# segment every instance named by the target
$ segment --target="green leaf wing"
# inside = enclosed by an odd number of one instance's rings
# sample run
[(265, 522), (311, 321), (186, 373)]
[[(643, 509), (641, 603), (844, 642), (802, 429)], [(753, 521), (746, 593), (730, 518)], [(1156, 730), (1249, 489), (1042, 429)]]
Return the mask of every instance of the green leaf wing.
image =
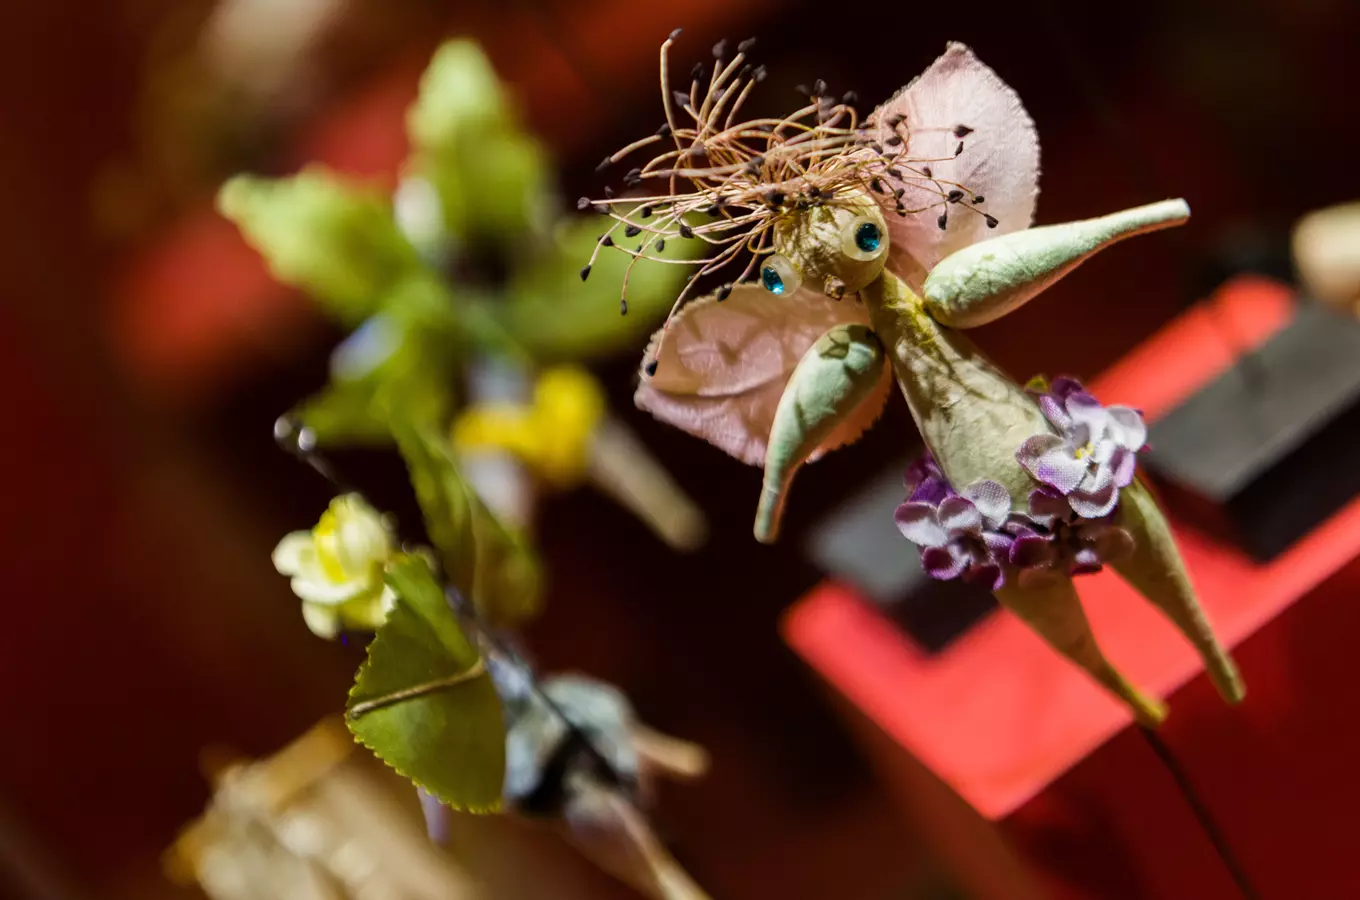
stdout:
[(475, 646), (464, 635), (426, 561), (417, 556), (403, 556), (388, 566), (385, 578), (397, 595), (396, 604), (368, 646), (368, 653), (348, 698), (347, 722), (355, 737), (395, 770), (452, 807), (477, 812), (493, 812), (499, 807), (505, 771), (505, 736), (499, 698)]
[(439, 430), (408, 422), (394, 422), (393, 434), (407, 466), (425, 521), (428, 535), (437, 548), (446, 577), (466, 597), (470, 599), (483, 620), (498, 627), (524, 621), (538, 611), (543, 583), (538, 561), (523, 535), (507, 527), (489, 512), (460, 474), (448, 440)]
[[(507, 301), (499, 310), (506, 327), (536, 358), (546, 360), (579, 359), (608, 355), (629, 347), (640, 346), (669, 311), (692, 269), (686, 266), (643, 259), (634, 266), (627, 285), (628, 315), (620, 316), (619, 304), (624, 274), (631, 257), (615, 249), (602, 249), (586, 281), (581, 281), (580, 270), (586, 264), (608, 220), (601, 218), (572, 217), (558, 226), (555, 245), (539, 264), (521, 269), (509, 287)], [(648, 254), (675, 261), (696, 258), (708, 246), (698, 239), (669, 238), (662, 253), (651, 247)], [(615, 240), (625, 243), (620, 231)]]
[(393, 218), (390, 199), (378, 191), (346, 183), (326, 169), (312, 165), (293, 177), (274, 179), (245, 175), (230, 179), (220, 190), (217, 203), (221, 213), (237, 224), (247, 241), (263, 255), (278, 281), (306, 290), (342, 323), (353, 325), (375, 312), (382, 298), (401, 281), (424, 268), (414, 249), (398, 229)]

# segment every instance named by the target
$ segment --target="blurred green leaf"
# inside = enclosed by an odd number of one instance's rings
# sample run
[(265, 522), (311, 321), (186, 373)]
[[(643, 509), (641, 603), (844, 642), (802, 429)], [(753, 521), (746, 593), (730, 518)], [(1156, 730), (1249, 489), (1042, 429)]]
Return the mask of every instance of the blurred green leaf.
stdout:
[(539, 231), (556, 215), (553, 185), (541, 145), (520, 127), (493, 69), (476, 44), (454, 40), (440, 48), (422, 78), (420, 92), (406, 119), (413, 152), (409, 170), (430, 183), (438, 197), (445, 229), (457, 242), (514, 255), (515, 243)]
[(406, 464), (424, 517), (429, 536), (438, 551), (446, 577), (474, 605), (483, 620), (498, 627), (518, 624), (538, 611), (543, 583), (539, 563), (524, 535), (507, 527), (489, 512), (459, 472), (448, 438), (440, 431), (403, 420), (393, 421), (393, 433)]
[(347, 704), (347, 723), (357, 739), (398, 772), (450, 806), (475, 812), (492, 812), (499, 807), (505, 771), (505, 736), (500, 701), (474, 645), (466, 638), (426, 560), (412, 554), (389, 564), (385, 577), (397, 596), (396, 604), (370, 643)]
[(469, 143), (481, 133), (506, 127), (511, 115), (500, 81), (486, 56), (474, 41), (454, 40), (445, 43), (437, 50), (422, 76), (417, 99), (407, 113), (407, 131), (412, 146), (421, 152), (454, 150), (461, 143)]
[[(320, 448), (343, 445), (384, 446), (392, 442), (390, 424), (394, 414), (441, 425), (449, 420), (454, 401), (455, 361), (449, 348), (412, 328), (393, 321), (391, 316), (378, 315), (356, 330), (333, 354), (331, 380), (323, 389), (299, 405), (291, 415), (312, 431)], [(365, 354), (385, 354), (385, 358), (357, 359)]]
[[(633, 267), (628, 286), (628, 315), (622, 316), (619, 309), (624, 273), (632, 257), (612, 248), (602, 249), (586, 281), (582, 281), (579, 270), (587, 263), (608, 220), (601, 218), (572, 217), (558, 227), (555, 247), (541, 263), (519, 270), (509, 286), (507, 301), (498, 309), (506, 328), (539, 360), (583, 359), (607, 355), (629, 348), (639, 349), (670, 309), (692, 271), (691, 267), (642, 259)], [(650, 252), (665, 259), (692, 259), (702, 254), (708, 245), (696, 239), (667, 239), (663, 253)]]
[(309, 292), (342, 323), (353, 325), (375, 312), (380, 299), (402, 280), (423, 268), (415, 250), (396, 227), (388, 196), (363, 186), (348, 184), (323, 168), (312, 166), (290, 178), (274, 179), (243, 175), (230, 179), (220, 190), (217, 203), (222, 214), (236, 223), (249, 243), (263, 255), (276, 279)]
[(293, 416), (312, 431), (320, 447), (348, 444), (379, 446), (391, 443), (391, 421), (395, 415), (443, 428), (452, 416), (461, 351), (469, 336), (462, 332), (453, 298), (438, 280), (430, 276), (406, 280), (382, 300), (382, 311), (368, 319), (332, 352), (329, 384), (293, 410)]

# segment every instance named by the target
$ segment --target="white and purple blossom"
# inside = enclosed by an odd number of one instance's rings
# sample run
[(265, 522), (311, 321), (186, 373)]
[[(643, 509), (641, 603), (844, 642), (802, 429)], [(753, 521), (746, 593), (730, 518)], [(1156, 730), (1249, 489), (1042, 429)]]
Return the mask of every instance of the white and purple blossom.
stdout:
[(1059, 433), (1040, 434), (1026, 440), (1016, 451), (1016, 459), (1032, 477), (1065, 497), (1073, 513), (1084, 519), (1100, 519), (1111, 514), (1118, 503), (1119, 491), (1134, 480), (1137, 453), (1146, 444), (1147, 428), (1140, 413), (1127, 405), (1103, 406), (1073, 378), (1057, 378), (1038, 399), (1042, 412)]
[(1072, 509), (1069, 499), (1050, 487), (1040, 487), (1031, 492), (1028, 499), (1028, 514), (1012, 517), (1006, 528), (1013, 538), (1008, 562), (1019, 571), (1018, 580), (1022, 587), (1037, 585), (1059, 577), (1098, 572), (1107, 564), (1126, 558), (1134, 550), (1134, 539), (1127, 530), (1114, 523), (1112, 515), (1096, 519), (1083, 518)]
[(978, 481), (959, 494), (953, 492), (937, 466), (931, 471), (932, 459), (916, 472), (920, 477), (913, 488), (909, 472), (908, 481), (913, 497), (896, 508), (894, 519), (903, 535), (921, 548), (921, 562), (928, 575), (939, 580), (949, 580), (959, 577), (994, 590), (1004, 585), (1004, 570), (1014, 538), (1003, 529), (1011, 515), (1011, 499), (1005, 487), (994, 481)]
[(923, 502), (937, 506), (945, 499), (956, 494), (933, 455), (928, 451), (909, 466), (904, 477), (904, 482), (908, 495), (907, 502)]

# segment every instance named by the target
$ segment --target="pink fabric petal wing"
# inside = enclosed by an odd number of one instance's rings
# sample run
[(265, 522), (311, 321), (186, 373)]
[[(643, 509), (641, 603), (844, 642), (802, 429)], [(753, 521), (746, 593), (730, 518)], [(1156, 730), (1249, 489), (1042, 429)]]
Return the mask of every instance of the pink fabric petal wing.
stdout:
[[(1031, 225), (1038, 190), (1039, 150), (1035, 127), (1015, 92), (963, 44), (953, 43), (926, 71), (873, 113), (878, 139), (891, 153), (887, 140), (894, 134), (885, 124), (892, 116), (905, 116), (907, 156), (912, 159), (937, 158), (941, 161), (913, 163), (900, 181), (889, 177), (891, 189), (905, 188), (901, 201), (909, 209), (925, 208), (901, 218), (894, 211), (893, 193), (878, 195), (885, 208), (891, 245), (889, 267), (919, 292), (924, 275), (944, 257), (972, 243)], [(982, 198), (976, 214), (961, 204), (946, 204), (943, 195), (956, 188)], [(996, 228), (989, 228), (982, 212), (997, 219)], [(948, 212), (946, 228), (939, 228), (939, 216)], [(961, 141), (965, 148), (956, 158), (955, 151)], [(923, 177), (927, 166), (934, 179)]]
[[(868, 325), (868, 314), (862, 304), (852, 300), (835, 301), (816, 291), (800, 290), (791, 297), (779, 297), (755, 285), (738, 285), (722, 304), (712, 294), (689, 304), (655, 335), (646, 352), (641, 383), (635, 394), (635, 404), (659, 419), (704, 439), (747, 464), (762, 465), (776, 407), (792, 372), (804, 353), (833, 325), (850, 322)], [(655, 375), (646, 374), (647, 365), (657, 363)]]

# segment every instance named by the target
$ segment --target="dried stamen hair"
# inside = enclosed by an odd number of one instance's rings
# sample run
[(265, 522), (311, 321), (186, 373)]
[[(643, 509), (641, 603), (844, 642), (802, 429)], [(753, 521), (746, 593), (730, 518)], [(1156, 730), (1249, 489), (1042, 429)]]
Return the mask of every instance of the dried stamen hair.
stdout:
[[(750, 279), (761, 256), (772, 251), (770, 231), (779, 217), (818, 206), (852, 205), (867, 190), (896, 202), (893, 211), (903, 217), (939, 207), (939, 227), (946, 228), (949, 207), (958, 206), (984, 216), (992, 228), (997, 220), (975, 208), (985, 200), (963, 185), (934, 175), (929, 164), (959, 157), (973, 128), (956, 124), (929, 131), (951, 132), (960, 141), (951, 157), (923, 157), (910, 154), (912, 133), (901, 115), (861, 123), (853, 106), (854, 94), (832, 99), (820, 78), (806, 93), (810, 102), (783, 119), (766, 118), (738, 121), (738, 113), (757, 83), (765, 79), (765, 68), (746, 62), (754, 40), (742, 41), (734, 58), (725, 61), (726, 41), (714, 46), (715, 63), (707, 80), (702, 64), (694, 66), (689, 92), (671, 90), (668, 52), (680, 32), (678, 28), (661, 44), (660, 85), (666, 121), (657, 131), (614, 152), (598, 166), (601, 171), (650, 146), (669, 143), (674, 145), (623, 176), (627, 187), (656, 186), (635, 196), (619, 197), (606, 187), (603, 199), (582, 198), (578, 206), (598, 210), (615, 221), (600, 239), (582, 273), (584, 278), (603, 247), (611, 247), (632, 257), (623, 279), (622, 296), (626, 302), (629, 275), (639, 259), (699, 267), (675, 302), (672, 314), (684, 303), (698, 279), (750, 254), (738, 281)], [(696, 260), (658, 258), (667, 238), (699, 239), (709, 245), (708, 253)], [(919, 188), (931, 197), (929, 204), (912, 208), (902, 201), (906, 188), (890, 189), (887, 178)], [(635, 250), (613, 240), (620, 228), (625, 236), (643, 236)]]

